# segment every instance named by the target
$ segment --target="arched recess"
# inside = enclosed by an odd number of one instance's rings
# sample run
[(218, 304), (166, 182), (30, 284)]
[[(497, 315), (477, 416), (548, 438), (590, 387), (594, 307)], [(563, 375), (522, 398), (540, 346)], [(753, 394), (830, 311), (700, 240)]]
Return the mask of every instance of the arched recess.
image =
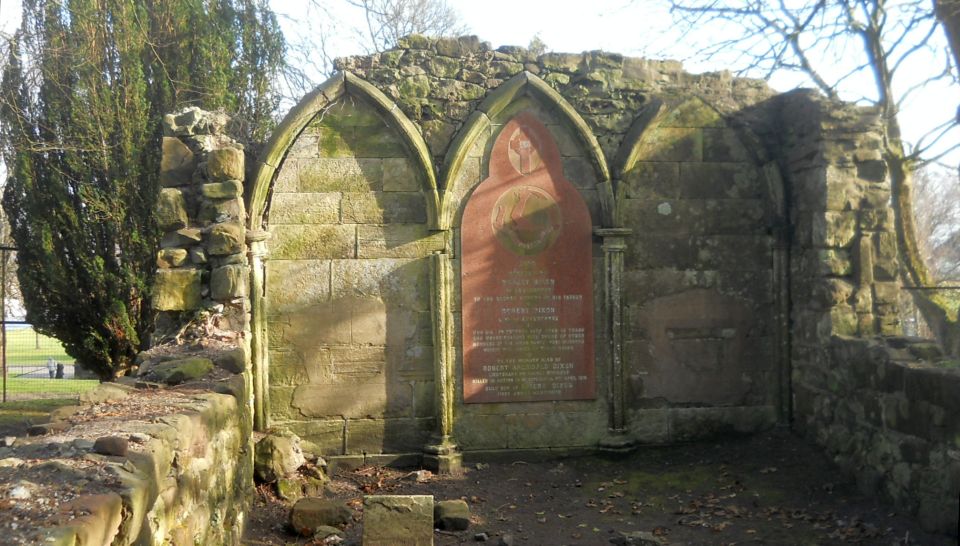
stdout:
[[(267, 312), (277, 313), (276, 305), (267, 308), (267, 257), (269, 244), (267, 226), (276, 222), (270, 214), (275, 185), (282, 183), (284, 165), (291, 161), (291, 172), (296, 172), (296, 162), (304, 159), (289, 159), (302, 153), (300, 139), (312, 125), (325, 123), (323, 116), (346, 100), (362, 106), (363, 112), (380, 131), (373, 131), (369, 147), (379, 146), (378, 135), (389, 133), (389, 161), (402, 163), (401, 171), (391, 174), (396, 190), (379, 192), (347, 190), (358, 198), (351, 202), (353, 216), (379, 214), (417, 218), (410, 220), (349, 220), (357, 225), (354, 244), (342, 244), (339, 238), (314, 244), (338, 245), (355, 258), (365, 258), (365, 264), (347, 263), (346, 256), (320, 256), (319, 260), (329, 260), (327, 286), (316, 278), (318, 269), (298, 257), (284, 256), (294, 283), (289, 290), (304, 292), (329, 291), (324, 307), (312, 304), (317, 313), (329, 312), (331, 321), (339, 320), (336, 311), (348, 311), (352, 322), (364, 312), (374, 337), (395, 336), (384, 344), (396, 343), (397, 332), (412, 324), (419, 327), (425, 321), (429, 324), (429, 295), (418, 293), (416, 303), (406, 304), (399, 287), (406, 284), (420, 286), (427, 283), (429, 272), (426, 255), (445, 246), (443, 238), (434, 233), (438, 220), (439, 201), (435, 171), (426, 144), (416, 127), (388, 97), (365, 81), (350, 73), (341, 73), (331, 78), (308, 95), (288, 114), (274, 132), (261, 155), (254, 175), (247, 189), (248, 201), (247, 239), (250, 246), (251, 350), (254, 369), (255, 424), (260, 430), (270, 425), (272, 407), (291, 407), (291, 400), (271, 401), (270, 349), (267, 343), (277, 326), (268, 324)], [(388, 392), (380, 410), (384, 422), (404, 412), (405, 405), (394, 392)], [(378, 423), (383, 429), (378, 437), (400, 437), (416, 419), (404, 417), (404, 422), (395, 418), (391, 424)], [(347, 279), (342, 291), (350, 301), (333, 300), (338, 265), (342, 270), (339, 278)], [(395, 313), (394, 305), (408, 305), (404, 312), (415, 313), (416, 320), (404, 320), (406, 315)], [(375, 163), (346, 153), (343, 163)], [(382, 241), (393, 233), (388, 226), (404, 222), (394, 240)], [(295, 407), (308, 420), (324, 413), (325, 409), (313, 409), (311, 414)], [(425, 381), (432, 381), (432, 370), (417, 369)], [(351, 176), (369, 176), (362, 165)], [(345, 323), (345, 327), (357, 336), (355, 322)], [(331, 214), (347, 214), (345, 200), (342, 211), (336, 206)], [(374, 239), (360, 241), (365, 229)], [(416, 417), (432, 413), (418, 407)], [(344, 348), (348, 360), (359, 356)], [(382, 208), (390, 203), (399, 203), (399, 209)], [(361, 247), (364, 242), (371, 245), (365, 255)], [(417, 194), (422, 197), (422, 203), (412, 203)], [(376, 397), (384, 394), (377, 389), (371, 391)], [(358, 412), (371, 411), (367, 408), (354, 408)], [(387, 166), (382, 171), (385, 186)], [(392, 301), (388, 301), (384, 291), (389, 291)], [(343, 435), (353, 433), (344, 428)], [(316, 264), (318, 256), (310, 256)], [(383, 350), (383, 354), (399, 352)], [(365, 446), (369, 451), (377, 446)], [(317, 149), (324, 150), (320, 141)], [(327, 221), (311, 220), (319, 224)]]
[[(710, 407), (734, 407), (746, 414), (765, 416), (761, 420), (789, 419), (789, 264), (786, 204), (779, 168), (749, 128), (696, 95), (670, 101), (653, 99), (632, 124), (613, 163), (618, 223), (632, 230), (625, 255), (623, 310), (629, 327), (624, 330), (624, 355), (627, 423), (648, 422), (644, 408), (656, 404), (698, 405), (706, 414)], [(674, 441), (666, 429), (646, 439), (650, 441)], [(755, 368), (740, 363), (763, 363)]]
[(443, 194), (441, 202), (439, 225), (441, 229), (450, 229), (465, 196), (460, 194), (455, 186), (456, 179), (463, 169), (465, 161), (479, 139), (488, 137), (494, 124), (508, 121), (504, 117), (516, 103), (528, 96), (536, 103), (548, 109), (559, 118), (564, 125), (573, 135), (589, 160), (596, 177), (601, 216), (599, 220), (601, 227), (615, 227), (614, 213), (614, 196), (609, 167), (603, 152), (595, 136), (586, 122), (566, 100), (548, 84), (532, 73), (525, 71), (511, 78), (489, 94), (471, 115), (457, 134), (448, 149), (441, 175)]
[(517, 114), (527, 111), (548, 128), (559, 148), (565, 176), (573, 184), (588, 207), (594, 233), (615, 227), (613, 189), (608, 163), (596, 137), (586, 122), (566, 100), (545, 82), (529, 72), (521, 72), (488, 94), (457, 133), (448, 149), (441, 172), (441, 199), (440, 228), (451, 232), (458, 245), (445, 255), (437, 276), (446, 280), (438, 285), (443, 310), (439, 315), (452, 317), (451, 325), (441, 331), (444, 363), (437, 366), (448, 379), (446, 390), (439, 395), (450, 417), (444, 431), (464, 450), (519, 448), (541, 448), (559, 445), (597, 446), (607, 434), (609, 416), (607, 398), (610, 369), (605, 316), (608, 311), (604, 293), (606, 270), (605, 247), (598, 237), (591, 237), (592, 254), (575, 267), (592, 267), (594, 293), (593, 301), (597, 390), (595, 399), (523, 402), (522, 410), (514, 404), (465, 404), (461, 387), (463, 378), (461, 362), (462, 342), (460, 301), (461, 293), (459, 231), (462, 213), (474, 190), (486, 176), (485, 170), (500, 130)]
[(249, 197), (248, 208), (248, 230), (262, 230), (270, 192), (278, 171), (293, 143), (307, 125), (327, 107), (345, 94), (350, 94), (369, 101), (392, 128), (399, 133), (413, 158), (423, 181), (423, 191), (426, 199), (428, 222), (432, 229), (438, 225), (439, 199), (435, 171), (428, 147), (419, 130), (386, 95), (364, 80), (348, 71), (333, 76), (307, 95), (291, 110), (272, 134), (258, 161), (256, 172), (246, 193)]

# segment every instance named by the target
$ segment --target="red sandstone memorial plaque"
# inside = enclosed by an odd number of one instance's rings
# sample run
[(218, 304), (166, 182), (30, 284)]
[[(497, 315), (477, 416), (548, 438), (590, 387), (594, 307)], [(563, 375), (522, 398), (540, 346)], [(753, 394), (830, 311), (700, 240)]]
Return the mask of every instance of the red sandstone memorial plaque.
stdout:
[(591, 218), (585, 203), (573, 184), (564, 178), (558, 149), (548, 129), (531, 114), (524, 112), (512, 119), (500, 133), (490, 154), (489, 177), (479, 184), (466, 205), (461, 226), (462, 271), (463, 389), (465, 403), (480, 403), (595, 399), (595, 388), (591, 240)]

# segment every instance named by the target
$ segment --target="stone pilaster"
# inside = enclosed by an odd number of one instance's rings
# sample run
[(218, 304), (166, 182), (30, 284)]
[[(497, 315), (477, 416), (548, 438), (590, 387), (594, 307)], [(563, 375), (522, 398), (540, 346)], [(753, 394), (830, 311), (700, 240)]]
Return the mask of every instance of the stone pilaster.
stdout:
[(458, 473), (462, 465), (462, 456), (452, 436), (454, 420), (454, 371), (453, 338), (450, 299), (453, 289), (452, 273), (449, 254), (444, 253), (434, 253), (430, 260), (431, 310), (433, 317), (433, 332), (437, 419), (436, 430), (429, 444), (424, 447), (424, 466), (438, 473)]
[(252, 388), (254, 409), (254, 426), (256, 430), (266, 430), (269, 426), (269, 384), (269, 353), (266, 341), (268, 333), (264, 294), (265, 280), (265, 263), (267, 259), (267, 247), (266, 242), (270, 234), (265, 231), (248, 231), (245, 236), (248, 247), (248, 261), (250, 265), (249, 282), (250, 286), (251, 320), (250, 328), (252, 333), (250, 352), (253, 362), (258, 364), (252, 374)]
[(602, 248), (604, 252), (604, 310), (609, 346), (608, 351), (610, 363), (609, 372), (610, 381), (609, 396), (609, 427), (610, 437), (601, 443), (603, 447), (613, 449), (629, 448), (631, 442), (626, 438), (623, 337), (623, 307), (622, 296), (624, 261), (624, 252), (627, 246), (626, 239), (632, 231), (626, 228), (603, 228), (595, 230), (595, 234), (603, 239)]

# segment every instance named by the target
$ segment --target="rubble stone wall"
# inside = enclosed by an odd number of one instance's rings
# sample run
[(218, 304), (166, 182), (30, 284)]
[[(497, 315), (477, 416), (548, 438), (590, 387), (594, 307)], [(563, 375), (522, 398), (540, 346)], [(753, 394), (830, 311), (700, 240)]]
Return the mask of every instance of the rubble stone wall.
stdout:
[(248, 273), (243, 182), (246, 178), (244, 148), (225, 133), (230, 119), (225, 115), (189, 108), (165, 117), (161, 171), (161, 190), (157, 210), (158, 223), (163, 235), (157, 257), (157, 274), (153, 294), (153, 309), (159, 313), (158, 325), (161, 331), (202, 309), (217, 311), (233, 322), (223, 325), (224, 329), (244, 331)]
[(896, 337), (901, 333), (897, 303), (900, 296), (899, 263), (889, 181), (880, 151), (882, 134), (876, 109), (831, 103), (811, 93), (797, 92), (781, 97), (784, 112), (783, 161), (791, 195), (792, 388), (794, 427), (824, 447), (837, 463), (855, 475), (864, 493), (884, 495), (903, 510), (918, 516), (926, 529), (955, 533), (960, 491), (960, 410), (960, 375), (933, 342)]

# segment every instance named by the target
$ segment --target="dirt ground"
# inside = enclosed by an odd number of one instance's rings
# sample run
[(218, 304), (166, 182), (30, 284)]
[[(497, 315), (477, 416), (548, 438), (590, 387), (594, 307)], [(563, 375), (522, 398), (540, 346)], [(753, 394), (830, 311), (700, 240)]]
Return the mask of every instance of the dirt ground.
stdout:
[[(469, 529), (460, 533), (435, 532), (437, 545), (484, 544), (478, 534), (487, 533), (487, 544), (499, 544), (502, 537), (512, 544), (537, 545), (604, 545), (621, 532), (646, 531), (673, 545), (733, 545), (737, 544), (804, 545), (861, 544), (878, 545), (954, 545), (957, 539), (923, 533), (918, 523), (872, 497), (861, 496), (853, 482), (847, 478), (814, 447), (784, 430), (729, 441), (644, 449), (619, 457), (582, 457), (530, 463), (519, 456), (511, 462), (471, 463), (462, 477), (429, 476), (420, 482), (412, 471), (370, 466), (333, 475), (328, 494), (356, 509), (355, 522), (346, 528), (343, 545), (360, 545), (362, 494), (431, 494), (438, 500), (462, 498), (469, 503), (473, 519)], [(244, 545), (322, 544), (290, 534), (285, 524), (289, 507), (272, 495), (271, 486), (261, 486), (248, 522)]]

